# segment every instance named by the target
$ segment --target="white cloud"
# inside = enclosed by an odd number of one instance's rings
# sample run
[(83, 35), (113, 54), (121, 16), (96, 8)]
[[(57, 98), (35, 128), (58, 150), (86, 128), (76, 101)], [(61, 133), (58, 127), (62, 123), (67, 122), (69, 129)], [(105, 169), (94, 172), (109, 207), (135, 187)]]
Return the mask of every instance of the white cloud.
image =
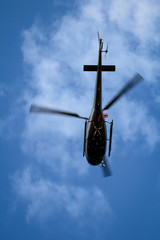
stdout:
[(125, 30), (133, 33), (135, 37), (137, 37), (141, 42), (141, 48), (148, 41), (152, 41), (152, 44), (159, 43), (159, 39), (158, 24), (160, 8), (159, 1), (150, 1), (146, 0), (138, 1), (133, 0), (129, 1), (117, 0), (113, 0), (111, 6), (109, 13), (109, 18), (110, 20), (115, 22), (120, 29), (124, 31)]
[(27, 209), (26, 216), (28, 222), (34, 219), (43, 222), (51, 218), (55, 218), (59, 212), (63, 212), (63, 216), (67, 214), (80, 221), (84, 218), (95, 217), (98, 219), (102, 216), (107, 214), (108, 216), (112, 216), (112, 210), (109, 203), (105, 198), (101, 190), (95, 187), (88, 189), (83, 187), (75, 186), (70, 186), (67, 184), (56, 183), (48, 179), (41, 178), (34, 170), (34, 172), (29, 168), (24, 170), (22, 174), (16, 174), (12, 179), (15, 187), (16, 192), (18, 193), (18, 197), (23, 198), (27, 205)]

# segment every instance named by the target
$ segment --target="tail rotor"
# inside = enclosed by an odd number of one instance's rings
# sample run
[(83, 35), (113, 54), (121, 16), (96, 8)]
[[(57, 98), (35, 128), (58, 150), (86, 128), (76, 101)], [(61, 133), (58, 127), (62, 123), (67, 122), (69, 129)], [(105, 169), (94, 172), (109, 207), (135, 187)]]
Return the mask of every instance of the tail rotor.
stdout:
[(109, 164), (107, 158), (104, 158), (101, 163), (102, 165), (103, 176), (106, 177), (108, 177), (112, 175)]

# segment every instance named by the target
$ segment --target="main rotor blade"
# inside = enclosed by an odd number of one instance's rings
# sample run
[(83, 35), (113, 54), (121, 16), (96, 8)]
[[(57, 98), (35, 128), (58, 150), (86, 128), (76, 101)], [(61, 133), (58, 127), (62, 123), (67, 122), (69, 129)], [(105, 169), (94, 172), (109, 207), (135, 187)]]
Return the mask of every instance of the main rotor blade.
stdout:
[(59, 110), (46, 107), (36, 105), (32, 104), (34, 105), (31, 105), (30, 110), (30, 112), (39, 113), (55, 114), (67, 115), (68, 116), (79, 118), (83, 119), (87, 119), (89, 118), (79, 116), (78, 114), (64, 111)]
[(102, 169), (104, 177), (108, 177), (112, 175), (109, 165), (109, 164), (106, 158), (105, 157), (103, 161), (104, 163), (104, 167), (102, 164)]
[(130, 82), (125, 85), (112, 100), (102, 109), (104, 110), (109, 109), (111, 105), (112, 105), (123, 95), (130, 89), (142, 80), (144, 78), (138, 73), (134, 75)]

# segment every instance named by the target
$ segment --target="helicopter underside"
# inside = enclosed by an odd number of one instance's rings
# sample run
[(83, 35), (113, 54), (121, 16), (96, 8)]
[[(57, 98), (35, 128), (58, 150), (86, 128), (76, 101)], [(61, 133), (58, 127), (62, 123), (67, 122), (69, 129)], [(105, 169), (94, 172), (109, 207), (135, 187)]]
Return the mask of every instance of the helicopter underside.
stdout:
[(106, 141), (101, 139), (94, 139), (90, 140), (87, 140), (86, 143), (86, 157), (88, 161), (91, 165), (99, 165), (102, 161), (104, 158), (106, 147)]

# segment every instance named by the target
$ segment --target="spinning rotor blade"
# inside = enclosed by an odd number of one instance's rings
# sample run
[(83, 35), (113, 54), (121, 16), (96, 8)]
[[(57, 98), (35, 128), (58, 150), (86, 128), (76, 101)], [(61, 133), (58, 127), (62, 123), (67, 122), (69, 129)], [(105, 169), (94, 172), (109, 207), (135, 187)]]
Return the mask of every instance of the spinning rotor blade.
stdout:
[(44, 107), (36, 105), (32, 104), (34, 105), (31, 105), (30, 110), (30, 112), (39, 113), (55, 114), (67, 115), (68, 116), (79, 118), (83, 119), (87, 119), (89, 118), (79, 116), (78, 114), (64, 111), (59, 110), (46, 107)]
[(111, 105), (112, 105), (123, 95), (130, 89), (135, 85), (140, 82), (143, 78), (139, 73), (138, 73), (134, 75), (130, 82), (125, 85), (112, 100), (102, 109), (104, 110), (109, 109)]
[(108, 177), (112, 175), (109, 165), (109, 164), (106, 158), (104, 158), (103, 163), (104, 161), (104, 166), (102, 163), (102, 169), (104, 177)]

